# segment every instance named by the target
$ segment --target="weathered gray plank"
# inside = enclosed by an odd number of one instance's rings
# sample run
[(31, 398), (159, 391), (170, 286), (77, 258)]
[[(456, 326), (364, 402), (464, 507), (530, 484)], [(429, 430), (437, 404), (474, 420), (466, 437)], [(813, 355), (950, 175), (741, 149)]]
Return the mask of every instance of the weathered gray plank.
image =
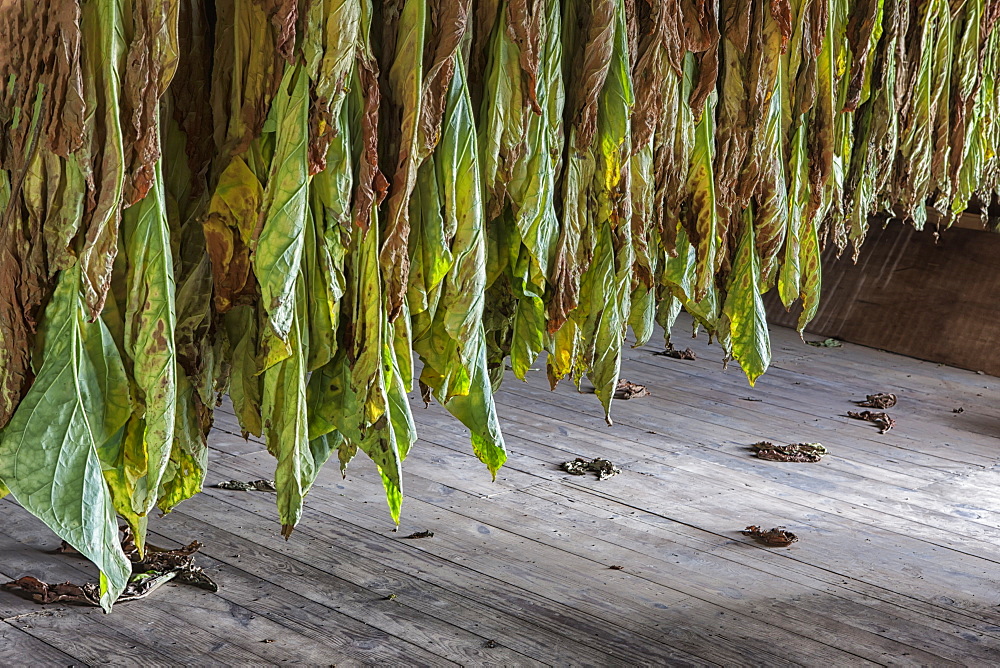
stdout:
[(0, 665), (9, 666), (27, 665), (40, 666), (66, 666), (71, 665), (76, 661), (74, 657), (35, 637), (3, 620), (0, 624)]
[[(652, 630), (647, 619), (658, 620), (660, 628), (669, 624), (672, 636), (663, 640), (674, 643), (686, 641), (694, 643), (689, 647), (678, 646), (693, 652), (714, 651), (715, 655), (703, 655), (710, 660), (733, 662), (736, 658), (718, 654), (730, 648), (711, 647), (711, 636), (729, 636), (732, 643), (738, 636), (741, 656), (761, 656), (761, 660), (772, 663), (781, 660), (776, 656), (762, 657), (759, 652), (773, 652), (776, 643), (786, 646), (793, 636), (784, 628), (762, 626), (755, 620), (738, 612), (717, 608), (713, 603), (688, 601), (686, 595), (672, 605), (666, 596), (677, 597), (677, 589), (648, 581), (636, 586), (621, 582), (622, 575), (608, 569), (608, 564), (595, 564), (591, 556), (529, 537), (527, 552), (537, 557), (538, 563), (531, 563), (532, 570), (546, 578), (530, 581), (537, 591), (549, 591), (579, 609), (593, 609), (608, 621), (629, 619), (633, 629), (647, 636)], [(517, 586), (525, 575), (521, 559), (510, 556), (525, 541), (498, 524), (504, 501), (512, 501), (518, 520), (524, 513), (516, 513), (517, 501), (502, 494), (486, 504), (477, 504), (479, 519), (464, 515), (457, 509), (465, 494), (453, 489), (438, 502), (433, 500), (440, 485), (429, 482), (430, 487), (413, 488), (421, 479), (411, 473), (408, 515), (424, 516), (441, 515), (439, 525), (447, 526), (447, 532), (432, 540), (418, 542), (419, 549), (450, 554), (463, 542), (479, 545), (474, 552), (463, 557), (462, 563)], [(311, 506), (343, 518), (371, 512), (372, 503), (327, 509), (328, 496), (319, 484), (313, 493), (318, 497)], [(827, 656), (842, 651), (799, 636), (796, 649), (804, 656)], [(377, 477), (365, 483), (361, 498), (353, 493), (359, 480), (349, 482), (353, 498), (375, 501), (381, 493), (375, 485)], [(560, 531), (558, 518), (547, 515), (525, 523), (545, 526), (539, 532)], [(597, 539), (589, 536), (580, 540), (588, 546)], [(728, 620), (722, 627), (714, 628), (719, 618)], [(626, 621), (613, 621), (617, 625), (629, 629)], [(628, 615), (630, 607), (641, 615)], [(432, 507), (423, 509), (424, 498)], [(631, 601), (620, 598), (626, 591)], [(671, 612), (660, 613), (665, 604)], [(853, 655), (850, 660), (857, 661), (861, 658)], [(685, 612), (676, 615), (679, 606)], [(361, 517), (352, 521), (363, 524)], [(591, 594), (587, 589), (600, 588)]]

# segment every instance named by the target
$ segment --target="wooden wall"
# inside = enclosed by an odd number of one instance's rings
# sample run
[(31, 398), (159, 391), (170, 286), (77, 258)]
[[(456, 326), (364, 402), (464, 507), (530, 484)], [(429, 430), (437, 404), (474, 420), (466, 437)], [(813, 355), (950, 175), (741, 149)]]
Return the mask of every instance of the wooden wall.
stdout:
[[(910, 226), (895, 221), (883, 229), (880, 225), (870, 231), (857, 264), (852, 263), (849, 250), (838, 260), (833, 247), (824, 252), (822, 301), (818, 314), (806, 331), (818, 337), (829, 337), (994, 375), (1000, 375), (1000, 301), (1000, 234), (964, 227), (948, 229), (936, 240), (932, 228), (919, 233)], [(766, 297), (769, 319), (774, 324), (794, 327), (799, 310), (797, 304), (788, 314), (773, 291)]]

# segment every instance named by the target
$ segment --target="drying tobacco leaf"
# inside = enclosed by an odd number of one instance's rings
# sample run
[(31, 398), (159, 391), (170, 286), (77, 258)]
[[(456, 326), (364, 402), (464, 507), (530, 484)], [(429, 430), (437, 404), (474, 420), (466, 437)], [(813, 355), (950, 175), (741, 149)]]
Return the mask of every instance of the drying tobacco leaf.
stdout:
[(865, 411), (858, 412), (848, 411), (847, 415), (852, 418), (871, 422), (878, 426), (882, 435), (895, 426), (895, 420), (885, 412)]
[(897, 402), (897, 398), (895, 394), (887, 393), (875, 393), (877, 394), (867, 395), (865, 401), (861, 401), (855, 402), (858, 406), (882, 409), (892, 408)]
[(646, 386), (631, 382), (621, 377), (618, 382), (615, 393), (615, 398), (624, 400), (628, 400), (641, 397), (649, 396), (650, 394)]
[(613, 476), (621, 473), (621, 469), (615, 465), (609, 460), (601, 458), (596, 458), (589, 460), (582, 458), (576, 458), (575, 460), (566, 462), (562, 464), (562, 469), (568, 473), (575, 475), (584, 475), (590, 472), (596, 473), (599, 480), (605, 480)]
[(770, 461), (789, 462), (818, 462), (828, 453), (827, 449), (819, 443), (799, 443), (779, 446), (766, 441), (751, 445), (756, 457)]
[(786, 530), (785, 527), (777, 527), (766, 531), (755, 525), (751, 525), (741, 532), (742, 534), (753, 538), (764, 545), (771, 547), (785, 547), (797, 541), (798, 537), (794, 534)]

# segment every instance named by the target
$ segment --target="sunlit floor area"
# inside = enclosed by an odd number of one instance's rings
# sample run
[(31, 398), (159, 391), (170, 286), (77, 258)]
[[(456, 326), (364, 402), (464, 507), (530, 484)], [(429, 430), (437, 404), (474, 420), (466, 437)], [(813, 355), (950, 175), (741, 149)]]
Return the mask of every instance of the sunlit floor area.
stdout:
[[(496, 399), (511, 457), (494, 482), (473, 455), (462, 426), (435, 404), (425, 409), (418, 393), (411, 396), (420, 439), (405, 463), (403, 522), (394, 533), (377, 471), (361, 454), (343, 479), (333, 460), (308, 496), (304, 518), (287, 543), (280, 535), (273, 494), (212, 488), (151, 523), (150, 541), (166, 548), (201, 540), (198, 561), (219, 585), (218, 594), (172, 583), (105, 616), (98, 609), (33, 603), (0, 589), (0, 665), (168, 664), (617, 665), (986, 665), (1000, 662), (1000, 379), (855, 346), (807, 347), (792, 330), (772, 329), (774, 366), (751, 389), (736, 364), (723, 372), (719, 347), (687, 336), (679, 325), (674, 342), (697, 353), (695, 362), (654, 355), (663, 341), (625, 351), (622, 377), (647, 387), (651, 395), (614, 403), (610, 428), (595, 397), (566, 383), (550, 393), (542, 360), (524, 383), (509, 375)], [(50, 582), (94, 580), (88, 562), (51, 552), (60, 541), (8, 498), (0, 503), (0, 579), (30, 574)], [(208, 483), (273, 477), (273, 461), (259, 440), (244, 441), (228, 404), (217, 410)], [(759, 441), (823, 443), (829, 453), (817, 464), (757, 460), (749, 446)], [(846, 416), (867, 393), (897, 394), (891, 432)], [(577, 457), (609, 459), (623, 471), (610, 479), (566, 474), (560, 464)], [(740, 533), (749, 525), (785, 527), (799, 538), (788, 547), (767, 547)]]

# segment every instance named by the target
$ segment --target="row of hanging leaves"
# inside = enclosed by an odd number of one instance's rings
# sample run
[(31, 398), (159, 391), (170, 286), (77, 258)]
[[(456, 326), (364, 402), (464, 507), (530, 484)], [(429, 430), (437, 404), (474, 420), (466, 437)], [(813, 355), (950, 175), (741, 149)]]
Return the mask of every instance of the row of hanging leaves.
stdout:
[(360, 449), (377, 464), (395, 521), (402, 503), (401, 463), (416, 439), (408, 392), (438, 401), (468, 428), (474, 452), (494, 475), (506, 456), (492, 396), (508, 364), (521, 379), (545, 351), (550, 382), (591, 380), (608, 416), (627, 328), (644, 344), (659, 323), (668, 333), (681, 308), (712, 334), (754, 383), (771, 358), (761, 294), (775, 287), (786, 307), (801, 299), (800, 329), (815, 314), (820, 290), (820, 249), (826, 242), (858, 251), (872, 213), (882, 210), (923, 225), (930, 207), (947, 223), (973, 201), (989, 203), (998, 187), (998, 3), (993, 0), (726, 0), (30, 0), (0, 8), (0, 496), (8, 493), (99, 567), (106, 610), (125, 586), (130, 567), (117, 542), (117, 515), (129, 522), (141, 547), (149, 512), (168, 511), (202, 489), (214, 407), (228, 393), (245, 433), (263, 437), (276, 460), (277, 510), (286, 538), (301, 517), (303, 498), (333, 452), (344, 469)]

